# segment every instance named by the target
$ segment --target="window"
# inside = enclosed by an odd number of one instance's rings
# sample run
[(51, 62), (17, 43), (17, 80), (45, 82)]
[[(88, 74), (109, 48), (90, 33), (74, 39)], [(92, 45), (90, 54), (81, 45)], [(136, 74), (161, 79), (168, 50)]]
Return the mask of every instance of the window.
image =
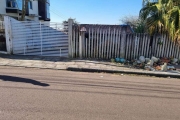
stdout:
[(16, 1), (14, 0), (8, 0), (6, 1), (7, 3), (7, 7), (16, 8), (17, 8)]
[(46, 3), (46, 9), (47, 15), (46, 13), (47, 16), (45, 17), (50, 18), (50, 8), (48, 7), (50, 7), (49, 3)]
[(32, 1), (29, 1), (29, 9), (33, 9), (33, 6)]
[(18, 9), (21, 10), (22, 10), (22, 0), (16, 0)]

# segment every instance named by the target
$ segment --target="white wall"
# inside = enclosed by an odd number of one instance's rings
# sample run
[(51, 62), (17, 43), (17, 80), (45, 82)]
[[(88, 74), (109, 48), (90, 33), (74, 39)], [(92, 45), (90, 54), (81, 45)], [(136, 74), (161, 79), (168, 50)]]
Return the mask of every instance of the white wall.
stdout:
[(6, 5), (6, 0), (0, 0), (0, 14), (5, 14), (6, 13), (5, 9)]
[(37, 17), (39, 13), (38, 12), (38, 1), (32, 1), (33, 9), (29, 9), (29, 14), (35, 14), (37, 16), (35, 17), (26, 17), (32, 19), (36, 21), (38, 21), (40, 19)]

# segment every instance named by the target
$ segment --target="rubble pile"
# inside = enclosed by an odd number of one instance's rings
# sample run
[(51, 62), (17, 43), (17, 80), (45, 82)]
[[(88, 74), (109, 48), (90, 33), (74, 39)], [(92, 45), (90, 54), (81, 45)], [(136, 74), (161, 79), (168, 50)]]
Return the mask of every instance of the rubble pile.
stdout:
[(111, 59), (112, 63), (113, 62), (119, 63), (126, 64), (135, 68), (140, 69), (144, 69), (150, 71), (172, 71), (177, 69), (173, 66), (175, 65), (178, 65), (179, 61), (178, 59), (172, 57), (168, 58), (165, 57), (159, 58), (153, 56), (150, 58), (145, 58), (144, 56), (140, 56), (139, 59), (137, 59), (129, 61), (122, 58), (119, 58)]

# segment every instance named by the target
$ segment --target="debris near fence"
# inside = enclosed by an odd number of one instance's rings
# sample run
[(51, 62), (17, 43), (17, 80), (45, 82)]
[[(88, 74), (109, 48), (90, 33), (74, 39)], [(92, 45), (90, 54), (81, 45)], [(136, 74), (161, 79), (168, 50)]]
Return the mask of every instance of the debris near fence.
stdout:
[(111, 62), (122, 63), (120, 64), (128, 65), (130, 67), (137, 69), (143, 69), (149, 71), (165, 71), (163, 72), (172, 71), (176, 71), (176, 68), (174, 66), (179, 64), (180, 62), (177, 58), (169, 57), (171, 58), (161, 57), (163, 58), (158, 58), (153, 56), (150, 58), (145, 58), (144, 56), (140, 56), (139, 59), (132, 60), (130, 61), (126, 60), (123, 58), (119, 58), (111, 59)]

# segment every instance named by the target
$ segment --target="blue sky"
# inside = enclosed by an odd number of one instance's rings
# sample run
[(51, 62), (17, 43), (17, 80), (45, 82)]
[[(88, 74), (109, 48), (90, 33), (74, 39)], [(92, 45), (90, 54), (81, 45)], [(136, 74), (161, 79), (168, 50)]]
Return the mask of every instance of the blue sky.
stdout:
[(132, 15), (138, 16), (140, 10), (142, 6), (142, 0), (50, 0), (51, 6), (50, 5), (51, 21), (54, 22), (61, 22), (64, 20), (66, 20), (71, 17), (72, 18), (76, 18), (77, 21), (81, 23), (92, 24), (120, 24), (119, 18), (120, 20), (123, 16)]

